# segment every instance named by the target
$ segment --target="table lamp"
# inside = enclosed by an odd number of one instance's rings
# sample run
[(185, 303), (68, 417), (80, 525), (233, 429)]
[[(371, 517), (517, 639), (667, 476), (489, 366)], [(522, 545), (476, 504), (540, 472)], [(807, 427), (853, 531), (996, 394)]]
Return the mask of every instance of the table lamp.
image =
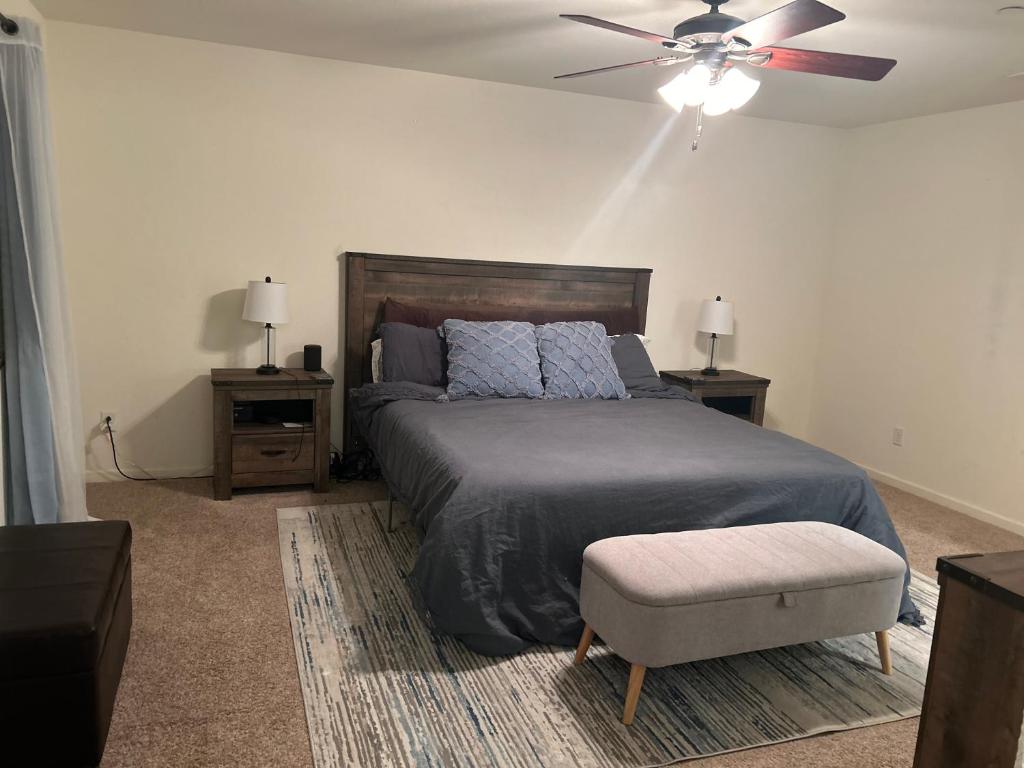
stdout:
[(281, 371), (276, 365), (276, 330), (273, 323), (283, 324), (288, 322), (287, 287), (286, 283), (274, 283), (268, 275), (264, 281), (249, 281), (242, 316), (246, 320), (265, 324), (266, 340), (266, 361), (255, 370), (260, 374), (277, 374)]
[(704, 300), (701, 306), (698, 321), (698, 332), (711, 334), (708, 364), (700, 373), (705, 376), (716, 376), (720, 373), (715, 366), (715, 356), (717, 340), (719, 335), (731, 335), (733, 331), (733, 306), (731, 302), (723, 301), (721, 296), (717, 296), (715, 300)]

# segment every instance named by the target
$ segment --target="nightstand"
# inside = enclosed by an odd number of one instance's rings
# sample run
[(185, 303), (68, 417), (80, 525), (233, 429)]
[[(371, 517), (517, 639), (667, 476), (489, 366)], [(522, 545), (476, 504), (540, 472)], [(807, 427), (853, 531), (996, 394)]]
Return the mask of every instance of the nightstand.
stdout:
[(335, 380), (324, 371), (310, 372), (300, 369), (282, 369), (277, 375), (262, 375), (251, 369), (212, 369), (211, 374), (214, 417), (214, 498), (220, 500), (231, 499), (233, 488), (305, 484), (312, 484), (316, 492), (327, 492), (329, 464), (330, 395)]
[(770, 380), (733, 370), (720, 370), (719, 376), (703, 376), (700, 370), (687, 370), (685, 371), (660, 371), (660, 376), (666, 383), (684, 387), (700, 398), (704, 405), (751, 422), (759, 426), (763, 426), (766, 395)]

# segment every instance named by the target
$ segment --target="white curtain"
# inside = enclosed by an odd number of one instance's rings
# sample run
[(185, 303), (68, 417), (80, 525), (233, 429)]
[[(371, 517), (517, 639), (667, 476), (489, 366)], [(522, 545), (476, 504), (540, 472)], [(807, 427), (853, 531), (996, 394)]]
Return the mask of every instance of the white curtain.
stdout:
[(58, 229), (55, 179), (47, 91), (40, 30), (33, 21), (18, 18), (20, 29), (14, 36), (0, 34), (0, 292), (2, 300), (6, 445), (5, 449), (6, 511), (8, 523), (20, 524), (87, 520), (84, 483), (84, 454), (77, 375)]

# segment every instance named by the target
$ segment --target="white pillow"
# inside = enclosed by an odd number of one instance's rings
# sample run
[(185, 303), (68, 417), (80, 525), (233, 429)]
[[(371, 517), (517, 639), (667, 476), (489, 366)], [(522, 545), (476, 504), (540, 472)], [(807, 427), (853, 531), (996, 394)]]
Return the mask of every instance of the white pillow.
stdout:
[(376, 339), (371, 344), (371, 375), (373, 383), (379, 383), (382, 379), (381, 371), (382, 359), (382, 339)]
[[(651, 342), (651, 338), (641, 334), (626, 334), (629, 335), (634, 335), (641, 341), (642, 345), (646, 348)], [(618, 338), (618, 335), (610, 337), (613, 338)]]

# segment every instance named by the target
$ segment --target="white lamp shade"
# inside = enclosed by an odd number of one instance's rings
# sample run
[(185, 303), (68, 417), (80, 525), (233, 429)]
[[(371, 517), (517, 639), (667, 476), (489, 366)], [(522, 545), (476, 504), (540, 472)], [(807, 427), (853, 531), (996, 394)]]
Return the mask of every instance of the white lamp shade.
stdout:
[(687, 71), (680, 74), (658, 90), (659, 95), (677, 112), (681, 112), (684, 106), (695, 106), (703, 102), (708, 91), (712, 72), (704, 65), (698, 64)]
[(701, 306), (698, 321), (698, 331), (706, 333), (714, 333), (720, 335), (731, 335), (733, 331), (733, 303), (719, 300), (704, 300)]
[(262, 323), (279, 324), (287, 323), (289, 319), (287, 300), (287, 284), (283, 283), (260, 281), (249, 281), (242, 316), (244, 320)]
[(723, 83), (718, 83), (708, 89), (706, 96), (703, 103), (703, 111), (706, 116), (717, 116), (722, 115), (731, 110), (730, 95), (727, 89), (723, 87)]
[(760, 87), (760, 82), (746, 75), (743, 71), (734, 67), (727, 71), (718, 85), (726, 90), (730, 109), (739, 109), (753, 97)]

